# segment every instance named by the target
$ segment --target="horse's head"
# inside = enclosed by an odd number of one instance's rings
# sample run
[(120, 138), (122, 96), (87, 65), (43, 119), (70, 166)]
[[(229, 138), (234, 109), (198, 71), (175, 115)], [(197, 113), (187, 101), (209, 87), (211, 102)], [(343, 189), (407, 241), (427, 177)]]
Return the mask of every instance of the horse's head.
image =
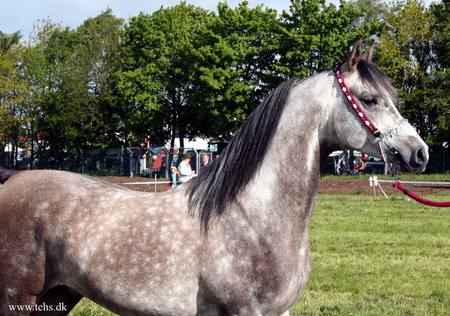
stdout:
[(340, 71), (336, 70), (336, 84), (339, 88), (337, 107), (334, 118), (334, 126), (340, 145), (349, 148), (354, 149), (384, 158), (397, 170), (420, 172), (424, 171), (428, 160), (428, 147), (413, 127), (400, 114), (396, 108), (397, 95), (395, 90), (384, 73), (379, 70), (371, 61), (374, 47), (370, 47), (366, 53), (362, 54), (360, 40), (354, 46), (351, 54), (340, 68)]

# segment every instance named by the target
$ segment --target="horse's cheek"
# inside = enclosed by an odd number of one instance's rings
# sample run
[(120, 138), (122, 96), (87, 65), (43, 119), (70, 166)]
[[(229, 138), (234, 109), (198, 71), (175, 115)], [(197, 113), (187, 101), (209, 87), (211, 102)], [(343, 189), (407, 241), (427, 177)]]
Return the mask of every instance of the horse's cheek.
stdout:
[(335, 128), (337, 138), (341, 146), (345, 148), (354, 148), (356, 149), (361, 148), (365, 145), (367, 138), (367, 132), (362, 127), (358, 120), (353, 117), (353, 114), (347, 111), (339, 111), (334, 118), (334, 130)]

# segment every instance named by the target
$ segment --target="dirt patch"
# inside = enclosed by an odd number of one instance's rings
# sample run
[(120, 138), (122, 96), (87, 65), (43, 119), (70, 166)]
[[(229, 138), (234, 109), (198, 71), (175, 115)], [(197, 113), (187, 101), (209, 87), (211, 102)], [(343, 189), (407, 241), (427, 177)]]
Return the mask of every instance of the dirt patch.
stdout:
[[(360, 194), (373, 195), (373, 187), (370, 187), (368, 179), (347, 179), (343, 178), (338, 180), (332, 180), (328, 179), (322, 180), (320, 189), (320, 193), (332, 194), (353, 193)], [(449, 190), (449, 188), (437, 187), (422, 187), (415, 186), (411, 184), (404, 184), (404, 186), (418, 194), (433, 194), (445, 190)], [(383, 189), (388, 195), (394, 192), (401, 192), (392, 187), (392, 183), (391, 182), (387, 183), (379, 183)], [(380, 190), (377, 187), (376, 194), (382, 194)], [(450, 187), (450, 181), (449, 184)]]
[[(358, 194), (373, 195), (373, 189), (369, 185), (369, 180), (364, 178), (358, 179), (347, 179), (344, 177), (338, 180), (332, 179), (323, 179), (320, 188), (320, 193), (331, 194)], [(153, 183), (155, 179), (149, 178), (142, 178), (138, 177), (132, 178), (107, 176), (109, 177), (101, 177), (101, 179), (118, 184), (133, 190), (148, 192), (162, 192), (171, 188), (171, 186), (167, 180), (157, 180), (161, 182), (156, 185), (152, 184), (145, 184), (145, 182), (149, 182)], [(411, 190), (419, 194), (432, 194), (443, 191), (450, 190), (450, 188), (434, 187), (418, 187), (411, 185), (405, 185)], [(382, 183), (381, 185), (387, 194), (393, 194), (391, 193), (400, 191), (393, 189), (391, 183)], [(382, 194), (377, 188), (377, 195)], [(143, 183), (141, 184), (128, 184), (130, 183)]]
[(168, 180), (157, 180), (158, 184), (152, 184), (156, 181), (152, 178), (133, 177), (135, 178), (126, 177), (106, 176), (104, 177), (100, 177), (100, 179), (120, 185), (128, 188), (133, 190), (145, 192), (161, 192), (169, 190), (172, 187)]

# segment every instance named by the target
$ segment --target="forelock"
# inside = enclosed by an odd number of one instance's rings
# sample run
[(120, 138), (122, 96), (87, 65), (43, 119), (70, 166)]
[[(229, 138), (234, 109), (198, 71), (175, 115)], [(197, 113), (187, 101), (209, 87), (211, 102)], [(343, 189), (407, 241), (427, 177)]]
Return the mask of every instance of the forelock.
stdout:
[(394, 103), (397, 98), (397, 92), (390, 82), (390, 81), (386, 74), (379, 69), (375, 64), (367, 62), (367, 61), (363, 59), (359, 61), (357, 66), (358, 72), (360, 77), (363, 82), (371, 86), (382, 96), (389, 97)]

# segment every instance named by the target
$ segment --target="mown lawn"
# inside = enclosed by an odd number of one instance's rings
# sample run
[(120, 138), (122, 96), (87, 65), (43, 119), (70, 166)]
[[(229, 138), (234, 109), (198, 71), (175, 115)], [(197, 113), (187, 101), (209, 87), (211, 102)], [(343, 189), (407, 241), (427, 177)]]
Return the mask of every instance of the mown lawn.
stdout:
[[(414, 181), (450, 181), (450, 173), (424, 174), (406, 173), (397, 176), (399, 180)], [(322, 178), (324, 180), (334, 180), (357, 179), (368, 179), (373, 175), (369, 174), (364, 174), (362, 175), (347, 176), (335, 175), (327, 175)], [(391, 180), (393, 176), (389, 175), (377, 174), (375, 175), (380, 179)]]
[[(290, 315), (450, 315), (450, 209), (425, 207), (404, 199), (400, 194), (390, 200), (379, 198), (375, 200), (371, 196), (353, 195), (319, 195), (317, 204), (310, 227), (310, 235), (313, 264), (311, 276), (302, 300), (292, 308)], [(70, 315), (114, 315), (84, 299)], [(449, 190), (428, 198), (450, 200)]]
[[(374, 199), (368, 196), (348, 195), (320, 195), (310, 228), (313, 268), (303, 299), (292, 310), (292, 315), (450, 315), (450, 209), (424, 207), (398, 196), (392, 200)], [(435, 199), (450, 200), (450, 192), (431, 197)]]

